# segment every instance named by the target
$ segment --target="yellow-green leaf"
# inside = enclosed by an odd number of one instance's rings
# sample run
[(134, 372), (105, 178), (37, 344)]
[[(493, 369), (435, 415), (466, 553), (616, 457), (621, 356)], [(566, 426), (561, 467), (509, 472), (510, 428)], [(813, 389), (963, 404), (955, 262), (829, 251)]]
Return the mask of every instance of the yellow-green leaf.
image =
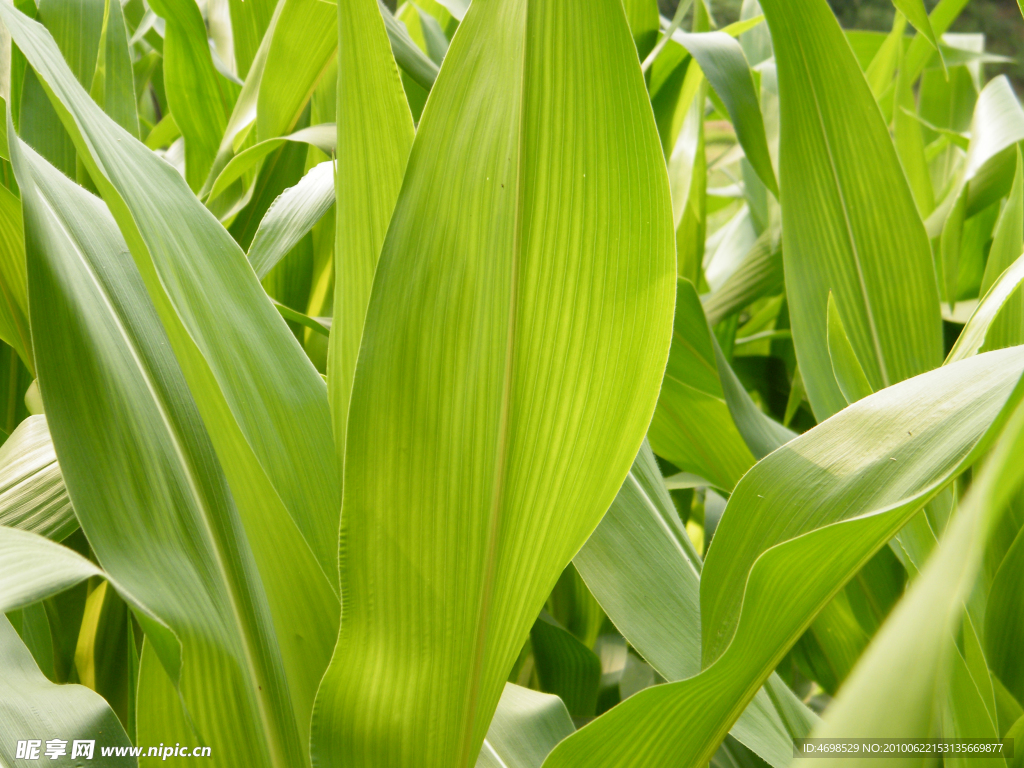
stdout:
[(474, 2), (455, 36), (421, 121), (374, 281), (352, 394), (346, 452), (341, 561), (345, 614), (336, 654), (319, 690), (311, 748), (317, 765), (378, 766), (385, 763), (440, 768), (466, 768), (475, 762), (504, 683), (531, 626), (560, 574), (603, 515), (630, 467), (655, 404), (668, 351), (675, 283), (671, 209), (664, 162), (637, 55), (619, 0), (548, 2)]

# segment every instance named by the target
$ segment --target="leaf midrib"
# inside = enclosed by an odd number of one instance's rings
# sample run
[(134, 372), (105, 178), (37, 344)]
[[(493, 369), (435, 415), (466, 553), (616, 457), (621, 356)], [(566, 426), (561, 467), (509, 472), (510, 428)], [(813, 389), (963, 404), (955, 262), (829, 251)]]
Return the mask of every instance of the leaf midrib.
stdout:
[(509, 444), (509, 420), (515, 349), (518, 278), (522, 244), (522, 206), (523, 144), (528, 34), (531, 0), (523, 0), (525, 7), (524, 11), (523, 42), (517, 126), (515, 177), (516, 192), (513, 219), (513, 239), (510, 270), (510, 280), (505, 368), (503, 375), (497, 443), (498, 451), (494, 469), (494, 490), (489, 513), (484, 582), (479, 605), (480, 621), (473, 650), (472, 671), (470, 678), (468, 725), (463, 735), (463, 743), (459, 766), (469, 766), (474, 758), (472, 744), (478, 713), (484, 654), (489, 628), (489, 620), (493, 600), (498, 544), (498, 533), (502, 509), (502, 497), (508, 468), (507, 463)]

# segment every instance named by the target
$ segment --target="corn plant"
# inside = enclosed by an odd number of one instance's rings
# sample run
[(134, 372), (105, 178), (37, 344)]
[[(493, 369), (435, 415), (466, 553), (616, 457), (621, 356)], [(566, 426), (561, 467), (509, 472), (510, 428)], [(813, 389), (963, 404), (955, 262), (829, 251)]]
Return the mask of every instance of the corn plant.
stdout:
[[(3, 126), (0, 132), (0, 391), (5, 407), (0, 462), (0, 722), (0, 766), (208, 764), (237, 768), (624, 768), (662, 766), (788, 768), (802, 739), (975, 739), (997, 746), (1024, 737), (1024, 110), (982, 36), (951, 31), (968, 0), (897, 0), (890, 33), (841, 29), (826, 0), (744, 0), (738, 20), (726, 25), (715, 2), (682, 0), (666, 18), (652, 0), (411, 0), (396, 9), (371, 0), (18, 0), (0, 5)], [(975, 765), (979, 753), (890, 754), (891, 762)], [(1021, 764), (1003, 752), (983, 764)]]

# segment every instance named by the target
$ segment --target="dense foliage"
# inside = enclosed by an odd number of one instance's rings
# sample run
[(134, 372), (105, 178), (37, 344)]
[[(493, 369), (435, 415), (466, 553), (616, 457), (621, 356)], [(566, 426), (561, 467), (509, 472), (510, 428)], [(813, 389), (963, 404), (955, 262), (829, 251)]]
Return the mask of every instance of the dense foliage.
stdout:
[[(669, 19), (649, 0), (412, 0), (393, 10), (373, 0), (17, 0), (0, 8), (7, 34), (0, 139), (0, 393), (5, 407), (0, 489), (0, 765), (86, 765), (73, 742), (95, 741), (97, 766), (192, 762), (177, 746), (209, 748), (212, 765), (245, 768), (552, 768), (652, 766), (788, 767), (800, 737), (1024, 739), (1024, 110), (983, 35), (950, 32), (969, 0), (895, 0), (890, 32), (843, 29), (827, 0), (744, 0), (735, 21), (719, 29), (706, 0), (675, 2)], [(965, 768), (979, 758), (949, 753), (941, 761)]]

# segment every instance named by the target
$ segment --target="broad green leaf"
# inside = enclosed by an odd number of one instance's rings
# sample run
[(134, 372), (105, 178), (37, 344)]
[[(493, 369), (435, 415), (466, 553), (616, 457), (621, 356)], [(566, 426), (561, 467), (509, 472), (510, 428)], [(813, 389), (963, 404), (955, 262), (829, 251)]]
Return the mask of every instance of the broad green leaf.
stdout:
[(435, 82), (438, 72), (438, 64), (425, 55), (412, 39), (404, 25), (395, 18), (384, 4), (382, 0), (378, 0), (379, 14), (383, 19), (395, 61), (422, 88), (429, 92)]
[[(223, 204), (216, 202), (211, 208), (221, 221), (231, 220), (227, 228), (232, 237), (243, 250), (249, 247), (260, 222), (273, 202), (284, 190), (298, 182), (306, 169), (306, 163), (311, 151), (321, 152), (310, 143), (292, 141), (267, 140), (270, 146), (256, 145), (254, 154), (256, 158), (268, 147), (274, 150), (252, 168), (252, 183), (248, 185), (243, 195), (227, 212), (223, 211)], [(318, 141), (333, 152), (334, 137), (333, 126), (312, 126), (312, 136), (301, 130), (295, 132), (308, 140)], [(233, 158), (232, 162), (241, 161), (243, 168), (252, 158), (246, 149), (240, 157)], [(278, 277), (288, 273), (288, 266), (278, 271)], [(306, 128), (307, 118), (303, 117), (302, 124)], [(250, 174), (245, 172), (244, 177), (249, 178)], [(233, 173), (230, 168), (225, 168), (229, 173)], [(228, 200), (233, 195), (225, 195)]]
[(0, 290), (2, 294), (0, 302), (0, 338), (15, 350), (30, 371), (34, 372), (31, 339), (27, 317), (27, 299), (26, 272), (21, 201), (5, 187), (0, 190)]
[(149, 132), (144, 142), (147, 147), (154, 150), (168, 147), (177, 139), (181, 136), (181, 132), (176, 123), (172, 113), (167, 113)]
[[(869, 396), (772, 453), (747, 473), (734, 491), (713, 539), (701, 578), (702, 672), (693, 678), (643, 691), (593, 722), (557, 747), (547, 762), (549, 768), (580, 765), (637, 766), (652, 764), (698, 765), (709, 759), (735, 720), (790, 647), (843, 584), (927, 502), (984, 452), (1024, 393), (1018, 382), (1024, 367), (1024, 348), (987, 353), (916, 377)], [(682, 730), (667, 725), (688, 722)]]
[(540, 768), (546, 756), (557, 743), (575, 730), (565, 706), (558, 697), (542, 693), (506, 682), (475, 768)]
[[(963, 654), (971, 675), (978, 687), (987, 710), (997, 724), (1003, 722), (1000, 711), (1002, 695), (997, 694), (997, 681), (991, 672), (983, 642), (984, 627), (976, 609), (977, 604), (969, 600), (962, 627), (964, 643)], [(1008, 506), (993, 520), (993, 529), (989, 536), (989, 542), (996, 535), (1003, 518), (1013, 515), (1012, 508), (1014, 500), (1011, 496)], [(1007, 482), (1014, 485), (1020, 491), (1021, 483), (1012, 477)]]
[[(754, 210), (755, 205), (742, 205), (714, 235), (714, 241), (706, 243), (709, 249), (704, 258), (703, 280), (713, 292), (719, 289), (743, 261), (750, 250), (756, 244), (759, 230), (757, 220), (759, 213)], [(754, 176), (751, 180), (751, 186), (756, 185), (763, 189), (764, 185)], [(741, 163), (745, 163), (745, 159), (741, 159)]]
[(795, 437), (795, 433), (775, 421), (758, 408), (727, 361), (715, 336), (711, 334), (723, 395), (736, 428), (755, 458), (760, 459)]
[(589, 648), (594, 648), (604, 626), (606, 615), (573, 565), (563, 571), (550, 595), (545, 608), (556, 621)]
[(696, 59), (708, 81), (724, 102), (734, 125), (739, 143), (743, 147), (746, 157), (766, 187), (777, 197), (778, 189), (769, 154), (761, 110), (748, 63), (740, 45), (733, 37), (724, 32), (688, 33), (677, 31), (672, 37)]
[[(299, 119), (320, 79), (329, 68), (338, 48), (337, 23), (337, 9), (335, 5), (321, 0), (283, 0), (274, 15), (281, 14), (269, 27), (267, 34), (271, 36), (263, 66), (259, 68), (258, 94), (255, 118), (256, 141), (260, 141), (285, 135), (296, 129)], [(253, 77), (253, 70), (248, 79)]]
[[(703, 74), (689, 67), (693, 60), (684, 48), (671, 40), (670, 33), (677, 29), (693, 0), (683, 0), (679, 5), (670, 25), (641, 66), (648, 81), (650, 95), (665, 155), (670, 156), (675, 144), (684, 119), (688, 112), (697, 87), (703, 80)], [(666, 48), (665, 55), (658, 55)]]
[(332, 325), (332, 318), (316, 318), (310, 317), (274, 300), (274, 303), (279, 312), (285, 319), (299, 324), (311, 329), (315, 332), (324, 336), (329, 336), (330, 329)]
[[(74, 739), (92, 740), (114, 748), (132, 746), (116, 716), (101, 696), (85, 687), (78, 685), (54, 685), (44, 676), (7, 618), (0, 615), (0, 663), (5, 673), (0, 680), (0, 759), (7, 765), (24, 764), (24, 760), (15, 758), (18, 742), (33, 739), (44, 741), (37, 754), (50, 765), (67, 767), (80, 763), (69, 758)], [(45, 740), (59, 738), (67, 742), (67, 756), (53, 761), (45, 756)], [(123, 764), (132, 765), (137, 761), (128, 758)]]
[(98, 54), (90, 91), (93, 98), (114, 120), (136, 138), (140, 138), (133, 67), (128, 45), (126, 29), (120, 2), (105, 0), (102, 32), (100, 37)]
[(939, 246), (938, 272), (940, 277), (940, 289), (943, 297), (952, 311), (956, 301), (964, 225), (967, 214), (968, 198), (968, 186), (962, 186), (961, 191), (949, 211), (941, 232)]
[[(133, 263), (124, 258), (127, 247), (106, 207), (22, 146), (11, 145), (25, 208), (34, 339), (40, 346), (40, 379), (47, 417), (68, 492), (82, 527), (114, 585), (135, 610), (198, 728), (241, 765), (305, 764), (304, 737), (317, 681), (326, 659), (329, 633), (334, 621), (331, 590), (318, 590), (318, 568), (296, 557), (298, 536), (283, 509), (276, 520), (261, 518), (250, 509), (240, 516), (183, 377)], [(210, 680), (222, 680), (234, 693), (228, 701)], [(289, 587), (297, 577), (305, 584), (301, 594)]]
[[(677, 681), (700, 673), (699, 556), (681, 525), (649, 447), (645, 442), (608, 513), (574, 559), (574, 563), (624, 638), (668, 681)], [(731, 733), (773, 766), (787, 766), (792, 756), (791, 734), (783, 719), (800, 722), (799, 735), (808, 735), (813, 718), (779, 679), (772, 677), (768, 682), (774, 698), (762, 690), (738, 720)], [(778, 711), (785, 701), (785, 715)]]
[[(0, 15), (20, 47), (43, 78), (82, 152), (81, 156), (119, 224), (193, 392), (244, 517), (276, 522), (283, 504), (328, 579), (332, 581), (337, 561), (338, 487), (324, 383), (265, 294), (237, 244), (190, 191), (179, 174), (105, 116), (73, 80), (44, 29), (14, 10), (0, 7)], [(292, 558), (295, 567), (304, 568), (309, 556), (289, 535), (282, 539), (298, 547), (287, 555), (280, 549), (274, 558)]]
[(247, 258), (261, 280), (331, 208), (335, 201), (334, 162), (326, 161), (312, 168), (297, 185), (288, 189), (278, 197), (262, 219), (248, 251)]
[(702, 566), (700, 558), (684, 529), (665, 488), (651, 449), (645, 442), (608, 512), (574, 559), (574, 565), (617, 628), (636, 650), (668, 680), (678, 680), (700, 673), (700, 655), (699, 573)]
[(984, 346), (991, 327), (1008, 301), (1015, 300), (1020, 294), (1016, 294), (1024, 280), (1024, 255), (1021, 255), (1011, 266), (1007, 268), (982, 299), (957, 339), (946, 360), (947, 364), (974, 355)]
[(8, 612), (7, 616), (25, 644), (42, 673), (50, 680), (57, 682), (54, 666), (54, 654), (53, 641), (44, 603), (40, 602), (25, 607), (16, 611)]
[(416, 4), (413, 7), (423, 39), (423, 48), (433, 62), (439, 67), (443, 61), (444, 56), (449, 45), (449, 40), (437, 19)]
[(932, 26), (923, 0), (893, 0), (893, 5), (899, 10), (938, 53), (940, 60), (945, 68), (945, 62), (942, 55), (938, 38)]
[(601, 662), (594, 652), (543, 613), (535, 622), (530, 632), (531, 645), (537, 674), (542, 691), (560, 696), (571, 716), (578, 718), (594, 717), (601, 678)]
[(91, 577), (104, 574), (97, 566), (74, 551), (32, 532), (6, 527), (0, 527), (0, 574), (4, 575), (0, 583), (0, 614), (27, 606), (64, 591)]
[(780, 291), (783, 286), (783, 260), (777, 233), (766, 230), (748, 252), (738, 267), (726, 279), (724, 283), (705, 300), (703, 305), (708, 322), (713, 326), (762, 297)]
[(128, 728), (129, 687), (130, 683), (128, 665), (128, 633), (127, 626), (131, 621), (127, 606), (108, 582), (104, 581), (91, 591), (87, 598), (75, 651), (75, 665), (80, 683), (100, 694), (115, 712), (124, 727)]
[(32, 532), (59, 541), (74, 531), (78, 526), (60, 471), (45, 416), (37, 415), (26, 418), (0, 447), (0, 525), (13, 527)]
[(415, 130), (376, 0), (353, 0), (337, 5), (337, 26), (340, 43), (337, 97), (337, 159), (335, 167), (335, 236), (333, 317), (339, 318), (328, 343), (328, 384), (335, 444), (339, 458), (344, 462), (353, 380), (376, 266), (402, 184)]
[[(773, 56), (770, 34), (766, 26), (761, 26), (745, 32), (738, 37), (743, 48), (745, 55), (752, 66), (760, 64)], [(744, 21), (763, 16), (758, 0), (744, 0), (741, 6), (740, 20)]]
[(657, 42), (659, 27), (659, 8), (657, 0), (623, 0), (623, 5), (630, 30), (634, 38), (639, 59), (643, 61), (652, 50)]
[(971, 139), (967, 154), (965, 173), (965, 179), (977, 186), (979, 181), (975, 181), (998, 154), (1024, 138), (1024, 110), (1017, 99), (1007, 78), (1001, 75), (989, 82), (979, 95), (971, 125)]
[(373, 766), (386, 762), (450, 768), (474, 765), (505, 680), (531, 626), (560, 574), (603, 516), (629, 469), (655, 405), (670, 340), (674, 282), (671, 207), (663, 157), (632, 38), (619, 0), (474, 3), (456, 34), (421, 121), (374, 281), (351, 401), (346, 457), (341, 556), (346, 615), (332, 665), (320, 687), (311, 747), (316, 763)]
[(38, 4), (40, 22), (51, 32), (69, 67), (81, 84), (87, 87), (91, 85), (96, 65), (104, 19), (104, 0), (85, 0), (79, 3), (72, 0), (41, 0)]
[(907, 55), (902, 54), (903, 58), (900, 64), (895, 87), (893, 118), (894, 143), (905, 172), (921, 217), (930, 215), (935, 205), (935, 194), (926, 156), (922, 126), (917, 118), (915, 97), (912, 82), (906, 69), (902, 64)]
[(231, 29), (233, 40), (234, 62), (237, 75), (245, 81), (257, 55), (265, 34), (269, 28), (277, 4), (272, 0), (229, 0)]
[(867, 380), (860, 362), (848, 339), (839, 309), (833, 295), (829, 292), (827, 310), (827, 344), (834, 374), (839, 387), (848, 403), (853, 403), (871, 394), (873, 390)]
[(980, 289), (983, 296), (999, 277), (1024, 251), (1024, 161), (1018, 146), (1016, 154), (1016, 167), (1013, 185), (995, 227)]
[(704, 115), (707, 91), (707, 81), (698, 67), (688, 67), (679, 102), (689, 101), (683, 112), (685, 116), (677, 139), (669, 157), (668, 168), (676, 233), (678, 275), (696, 285), (701, 281), (707, 222), (707, 168)]
[[(77, 682), (77, 672), (73, 661), (88, 592), (89, 581), (74, 582), (78, 579), (67, 582), (72, 586), (58, 584), (58, 591), (40, 603), (46, 615), (51, 643), (51, 657), (55, 682)], [(63, 541), (64, 546), (76, 552), (83, 558), (95, 556), (83, 533), (80, 529)]]
[[(147, 637), (143, 644), (139, 663), (137, 739), (136, 744), (180, 743), (209, 745), (208, 741), (196, 733), (183, 709), (178, 692), (168, 676), (156, 654), (152, 643)], [(145, 768), (160, 765), (163, 761), (143, 757), (139, 764)]]
[[(936, 51), (933, 43), (923, 34), (914, 37), (910, 44), (906, 55), (905, 64), (910, 82), (915, 82)], [(929, 23), (936, 38), (941, 38), (960, 14), (970, 0), (940, 0), (929, 15)]]
[(336, 126), (328, 123), (311, 126), (282, 137), (264, 140), (235, 155), (220, 172), (210, 190), (207, 200), (208, 204), (219, 196), (233, 183), (249, 171), (268, 155), (288, 142), (303, 143), (316, 147), (327, 154), (334, 153), (336, 148)]
[[(1014, 181), (995, 227), (980, 287), (980, 293), (983, 297), (1003, 272), (1024, 252), (1024, 162), (1018, 149)], [(1008, 299), (986, 335), (986, 350), (1024, 343), (1024, 293), (1019, 291)]]
[(200, 6), (207, 27), (209, 45), (215, 68), (226, 78), (241, 85), (242, 81), (238, 79), (234, 59), (234, 43), (231, 27), (229, 0), (207, 0), (204, 6)]
[(155, 0), (151, 7), (166, 21), (163, 73), (169, 107), (185, 139), (186, 179), (191, 190), (198, 191), (209, 174), (237, 94), (231, 92), (228, 82), (216, 71), (207, 39), (207, 30), (198, 5), (192, 0)]
[[(1019, 650), (1024, 639), (1024, 603), (1020, 586), (1024, 573), (1024, 533), (1018, 532), (997, 571), (989, 591), (985, 614), (985, 639), (987, 655), (994, 673), (1019, 702), (1024, 697), (1024, 667)], [(1012, 475), (1006, 478), (1007, 485), (1013, 481)]]
[(906, 16), (898, 11), (895, 15), (891, 32), (887, 35), (865, 71), (866, 78), (876, 99), (881, 100), (883, 96), (892, 83), (892, 79), (897, 70), (903, 52), (904, 34), (906, 27)]
[[(441, 47), (445, 53), (450, 41), (458, 27), (459, 22), (444, 5), (436, 0), (417, 0), (412, 10), (416, 10), (415, 19), (404, 7), (395, 12), (402, 17), (411, 36), (419, 35), (417, 41), (426, 51), (435, 44)], [(445, 39), (443, 43), (439, 41), (427, 45), (426, 35), (435, 33), (425, 31), (426, 25), (435, 25)]]
[(723, 391), (710, 332), (696, 292), (689, 281), (680, 278), (677, 286), (676, 305), (671, 348), (657, 407), (648, 432), (648, 438), (655, 453), (683, 470), (705, 477), (717, 487), (729, 490), (756, 461), (733, 422)]
[[(772, 33), (781, 97), (781, 128), (780, 165), (786, 286), (795, 349), (811, 406), (820, 422), (847, 404), (833, 375), (826, 336), (827, 297), (831, 290), (842, 308), (847, 334), (871, 387), (876, 390), (935, 367), (941, 362), (942, 332), (930, 245), (891, 139), (873, 97), (834, 16), (824, 0), (800, 0), (786, 4), (773, 0), (762, 3)], [(899, 281), (892, 280), (895, 254), (899, 254)]]
[[(1012, 492), (1020, 484), (1019, 457), (1024, 449), (1024, 407), (1017, 407), (993, 452), (920, 576), (883, 626), (840, 695), (827, 710), (824, 726), (813, 735), (820, 737), (922, 738), (934, 734), (934, 710), (945, 694), (962, 703), (969, 693), (977, 698), (979, 689), (964, 676), (969, 676), (952, 637), (964, 609), (964, 605), (980, 567), (988, 535), (1003, 512)], [(870, 765), (871, 759), (851, 757), (829, 761), (826, 765)], [(955, 732), (955, 736), (997, 736), (977, 728)], [(919, 765), (920, 758), (891, 758), (893, 765)], [(951, 676), (951, 665), (962, 667)]]
[(469, 8), (471, 0), (438, 0), (438, 2), (448, 10), (454, 18), (461, 22)]
[[(256, 52), (228, 120), (209, 174), (198, 194), (202, 198), (206, 196), (219, 173), (241, 147), (248, 142), (255, 142), (250, 137), (256, 122), (258, 99), (268, 56), (278, 23), (282, 17), (283, 11), (294, 7), (285, 2), (277, 2), (262, 40)], [(288, 15), (284, 25), (287, 29), (294, 20), (293, 16)], [(241, 192), (240, 197), (245, 198), (247, 193)], [(280, 133), (287, 133), (291, 129), (285, 129)], [(298, 21), (308, 21), (303, 16)], [(272, 87), (269, 83), (267, 89)]]
[(0, 113), (2, 113), (3, 122), (3, 126), (0, 130), (0, 157), (9, 161), (9, 151), (6, 127), (7, 122), (6, 119), (8, 108), (7, 100), (0, 96)]
[[(66, 62), (78, 81), (88, 89), (92, 84), (96, 65), (99, 42), (103, 26), (104, 0), (42, 0), (31, 8), (36, 17), (51, 33)], [(77, 177), (75, 148), (54, 110), (49, 104), (45, 93), (38, 80), (31, 71), (25, 71), (20, 98), (14, 93), (13, 112), (20, 136), (72, 179)]]

